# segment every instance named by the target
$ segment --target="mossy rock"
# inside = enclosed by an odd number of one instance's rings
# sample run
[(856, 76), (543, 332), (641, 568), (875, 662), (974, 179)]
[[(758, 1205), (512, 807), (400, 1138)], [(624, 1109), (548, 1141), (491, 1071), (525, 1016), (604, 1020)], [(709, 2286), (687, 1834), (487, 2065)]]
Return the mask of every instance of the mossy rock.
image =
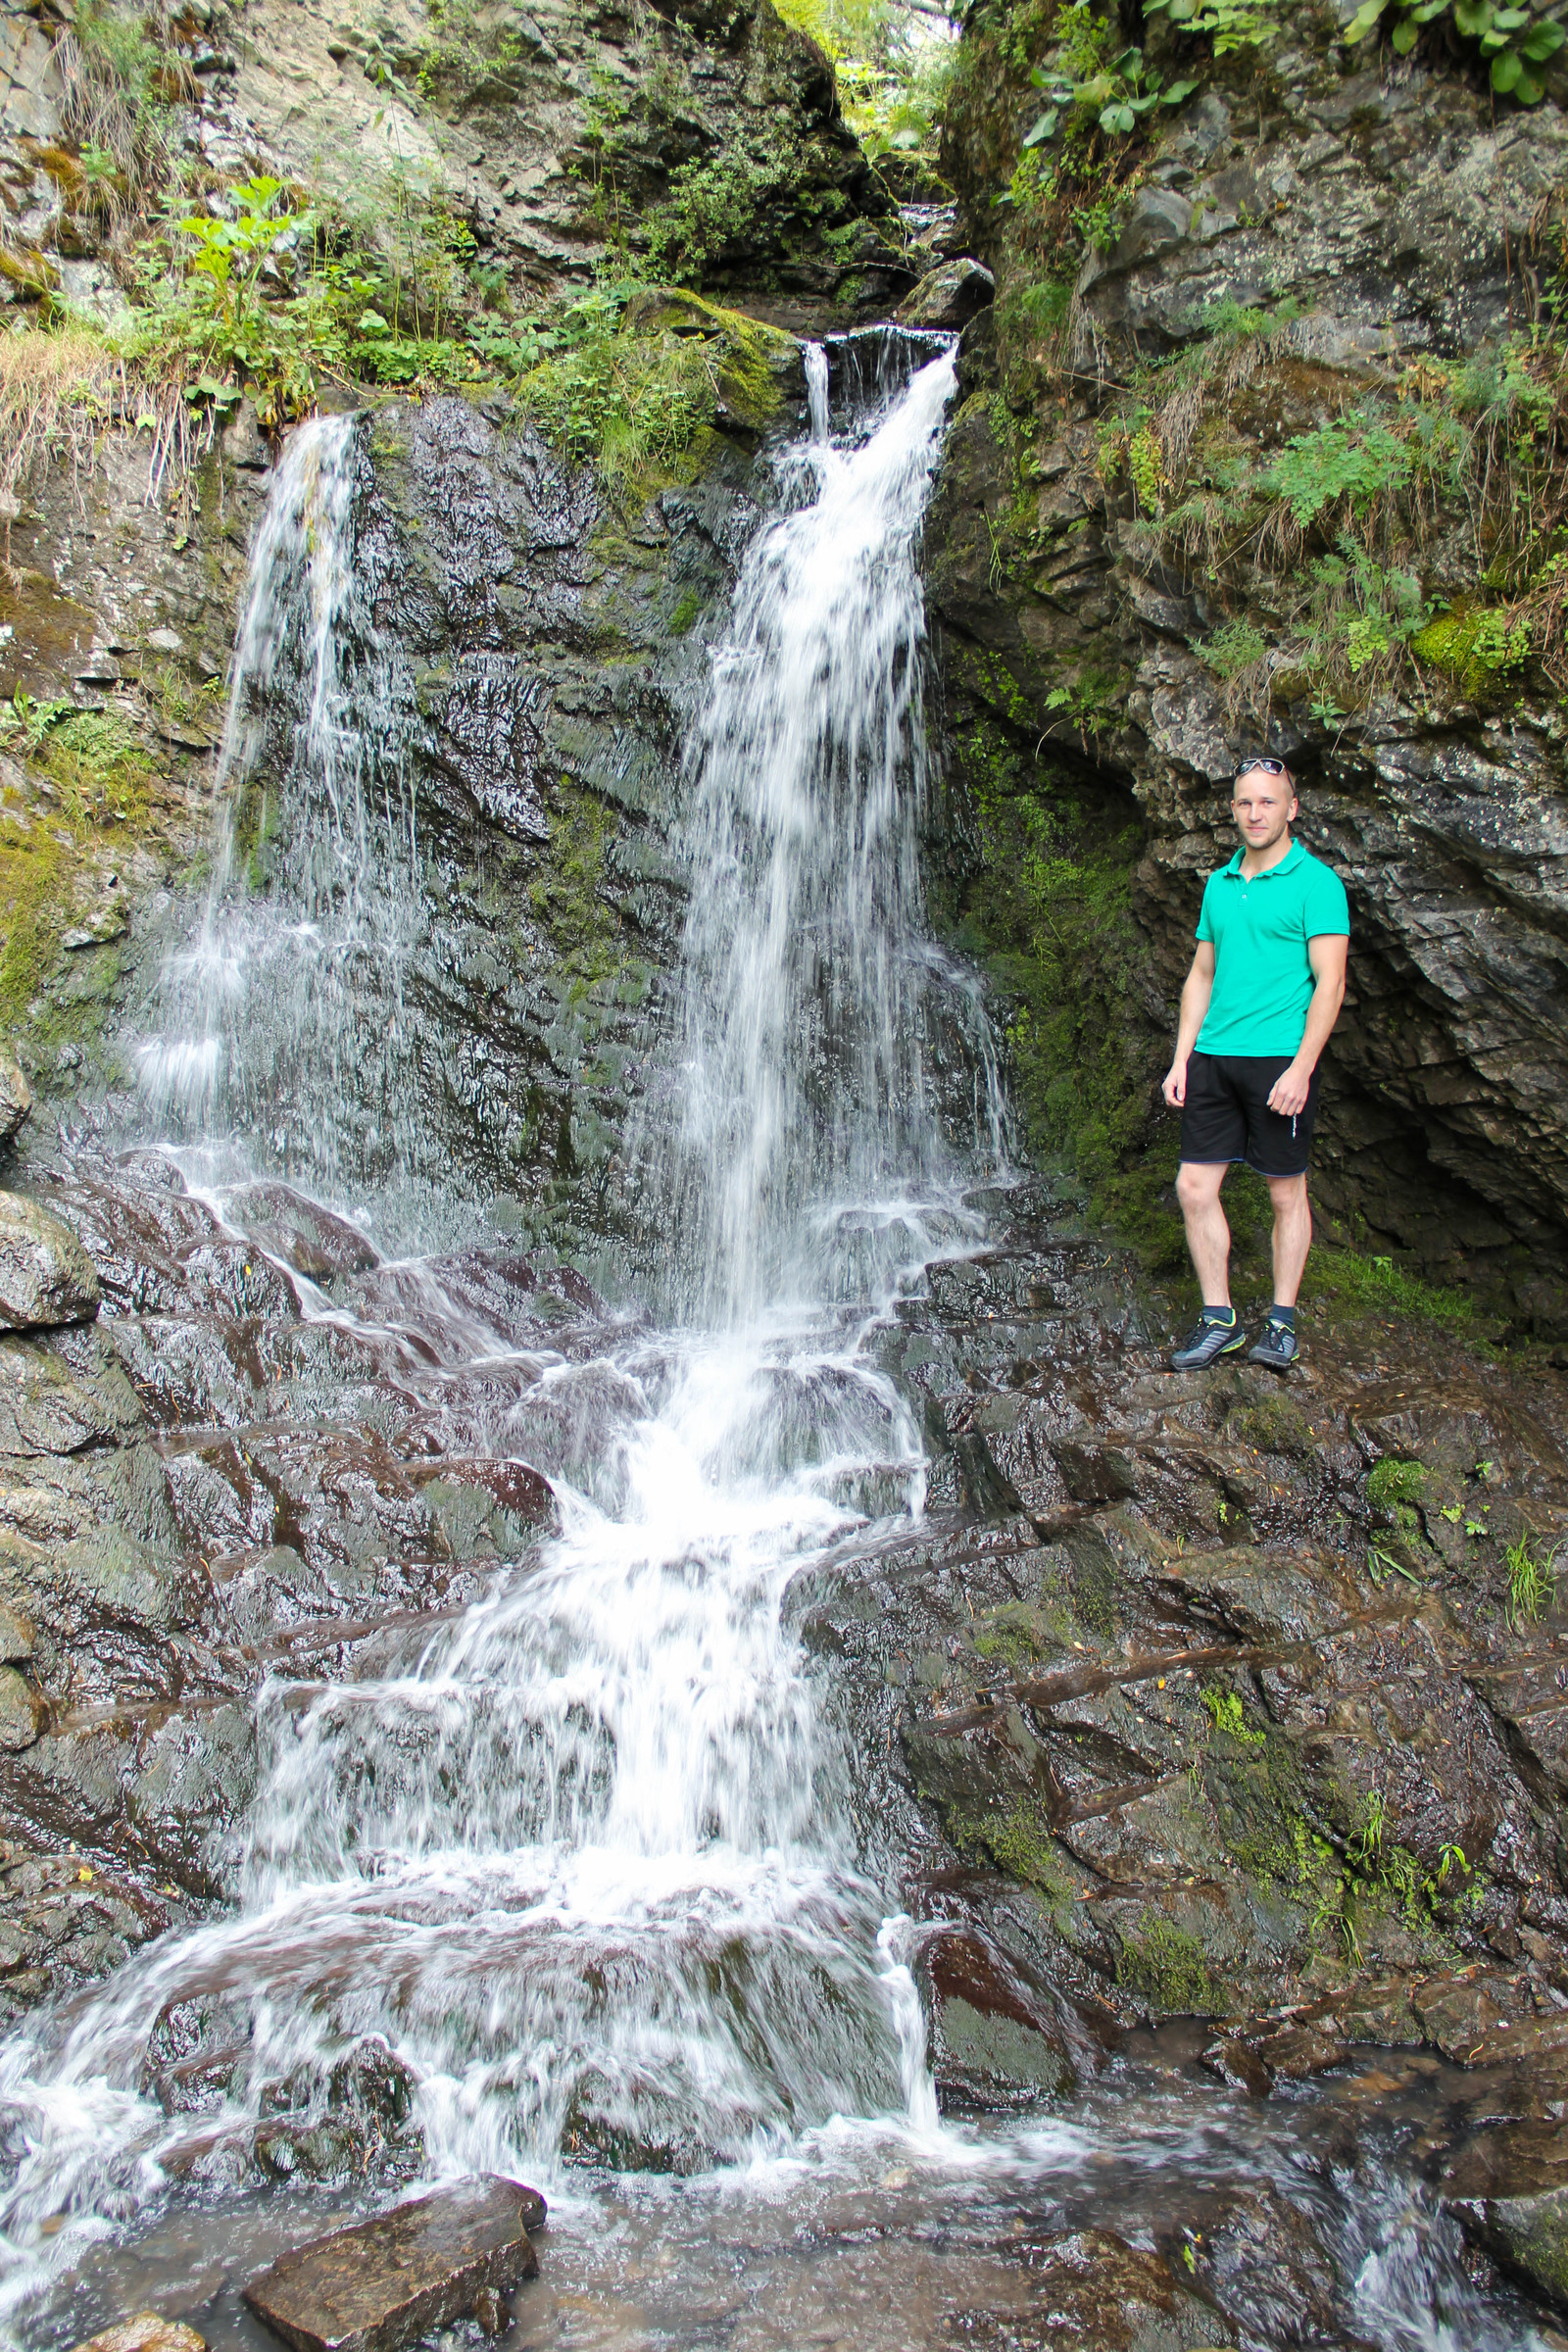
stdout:
[(623, 316), (622, 331), (638, 336), (704, 336), (717, 343), (717, 393), (723, 418), (751, 431), (763, 431), (788, 397), (804, 394), (804, 364), (801, 346), (794, 336), (739, 311), (729, 310), (686, 290), (662, 288), (634, 295)]

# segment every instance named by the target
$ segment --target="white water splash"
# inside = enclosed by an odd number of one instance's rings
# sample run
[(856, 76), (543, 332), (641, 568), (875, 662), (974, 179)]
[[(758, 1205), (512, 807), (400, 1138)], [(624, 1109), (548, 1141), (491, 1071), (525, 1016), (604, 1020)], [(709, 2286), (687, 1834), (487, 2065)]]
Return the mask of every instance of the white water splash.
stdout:
[[(419, 852), (404, 762), (413, 722), (406, 662), (378, 631), (356, 552), (355, 507), (366, 473), (355, 417), (317, 418), (295, 432), (279, 465), (253, 552), (219, 760), (214, 880), (198, 938), (170, 962), (163, 997), (163, 1028), (136, 1051), (137, 1077), (156, 1128), (166, 1135), (250, 1138), (270, 1163), (301, 1171), (321, 1190), (332, 1190), (347, 1169), (391, 1171), (403, 1157), (397, 1140), (412, 1109), (402, 1005), (403, 976), (421, 923)], [(270, 889), (254, 891), (249, 864), (260, 858), (270, 870)]]

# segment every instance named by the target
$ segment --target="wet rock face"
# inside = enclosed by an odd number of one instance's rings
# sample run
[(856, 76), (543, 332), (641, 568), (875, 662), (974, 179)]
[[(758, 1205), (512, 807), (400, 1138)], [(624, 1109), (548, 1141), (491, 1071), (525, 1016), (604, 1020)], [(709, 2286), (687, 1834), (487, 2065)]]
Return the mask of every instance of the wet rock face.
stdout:
[(1113, 2024), (1194, 2013), (1219, 2020), (1203, 2057), (1211, 2073), (1256, 2095), (1342, 2064), (1355, 2043), (1425, 2044), (1463, 2066), (1557, 2025), (1568, 1989), (1568, 1893), (1559, 1822), (1564, 1614), (1548, 1587), (1518, 1602), (1519, 1549), (1542, 1558), (1568, 1511), (1562, 1382), (1451, 1357), (1438, 1379), (1420, 1326), (1303, 1318), (1307, 1368), (1285, 1388), (1249, 1368), (1174, 1377), (1162, 1365), (1165, 1308), (1133, 1289), (1123, 1266), (1054, 1221), (1045, 1196), (993, 1202), (1000, 1221), (985, 1253), (930, 1272), (922, 1296), (901, 1302), (883, 1358), (916, 1405), (935, 1452), (929, 1528), (794, 1589), (802, 1636), (841, 1715), (863, 1840), (915, 1917), (943, 1923), (918, 1963), (939, 2087), (952, 2104), (1007, 2104), (1054, 2045), (1080, 2078), (1094, 2069)]
[[(1342, 709), (1326, 723), (1292, 666), (1291, 581), (1258, 565), (1244, 577), (1175, 554), (1104, 451), (1104, 404), (1053, 371), (1015, 308), (1045, 264), (1008, 243), (1007, 213), (992, 208), (1038, 94), (997, 73), (962, 85), (949, 123), (949, 159), (979, 252), (998, 271), (1001, 340), (989, 312), (965, 329), (963, 395), (926, 534), (929, 592), (956, 761), (975, 799), (1073, 804), (1089, 839), (1122, 838), (1122, 880), (1151, 955), (1118, 993), (1112, 1017), (1135, 1042), (1118, 1081), (1134, 1152), (1175, 1150), (1156, 1103), (1204, 875), (1232, 854), (1228, 788), (1240, 755), (1264, 739), (1296, 760), (1302, 785), (1300, 834), (1344, 875), (1351, 903), (1350, 994), (1327, 1057), (1316, 1195), (1335, 1216), (1362, 1220), (1376, 1245), (1488, 1288), (1524, 1328), (1555, 1340), (1567, 1334), (1568, 1129), (1560, 940), (1568, 816), (1558, 726), (1541, 672), (1493, 697), (1408, 666), (1397, 691), (1335, 691)], [(1298, 305), (1255, 368), (1244, 353), (1226, 401), (1236, 457), (1265, 466), (1283, 442), (1390, 390), (1426, 353), (1448, 360), (1512, 331), (1530, 312), (1518, 245), (1568, 144), (1568, 123), (1554, 101), (1496, 120), (1458, 74), (1411, 66), (1383, 75), (1301, 18), (1295, 19), (1265, 87), (1204, 63), (1205, 85), (1169, 122), (1110, 253), (1087, 252), (1073, 294), (1070, 358), (1085, 379), (1121, 382), (1161, 355), (1195, 354), (1225, 306)], [(1226, 686), (1202, 651), (1241, 610), (1259, 622), (1275, 667), (1264, 684)], [(1481, 597), (1474, 561), (1447, 524), (1432, 544), (1401, 555), (1450, 604)], [(985, 925), (999, 880), (983, 874), (966, 901)]]
[[(563, 1356), (594, 1355), (602, 1309), (582, 1278), (503, 1245), (418, 1271), (383, 1266), (367, 1242), (278, 1184), (236, 1192), (226, 1232), (158, 1153), (122, 1164), (79, 1160), (35, 1171), (40, 1197), (91, 1252), (109, 1312), (94, 1325), (0, 1338), (0, 1772), (19, 1843), (0, 1889), (0, 1994), (18, 2007), (107, 1966), (165, 1923), (169, 1895), (221, 1892), (239, 1850), (239, 1825), (265, 1768), (253, 1699), (266, 1676), (380, 1670), (555, 1525), (554, 1494), (517, 1442), (505, 1459), (490, 1451), (493, 1429)], [(357, 2172), (368, 2140), (351, 2119), (342, 2146), (310, 2137), (330, 2120), (286, 2098), (273, 2112), (282, 2131), (243, 2159), (283, 2170)], [(587, 1437), (596, 1406), (555, 1379), (538, 1428), (545, 1464)], [(306, 1250), (352, 1320), (303, 1319), (290, 1266)], [(440, 1357), (462, 1358), (455, 1331), (493, 1333), (503, 1360), (454, 1384), (439, 1374)], [(145, 1894), (128, 1889), (115, 1857), (144, 1875)]]
[(75, 2348), (77, 2352), (206, 2352), (206, 2339), (182, 2323), (166, 2320), (148, 2310), (101, 2331)]
[[(353, 554), (371, 611), (384, 692), (365, 720), (418, 849), (418, 916), (398, 995), (399, 1060), (390, 1086), (378, 1061), (339, 1087), (339, 1149), (368, 1181), (386, 1176), (388, 1150), (405, 1177), (505, 1203), (536, 1231), (623, 1225), (621, 1138), (664, 1012), (664, 975), (678, 952), (685, 893), (669, 841), (683, 711), (767, 479), (752, 426), (707, 435), (691, 481), (663, 488), (628, 523), (585, 472), (568, 472), (531, 430), (454, 402), (389, 403), (357, 428)], [(239, 819), (259, 887), (287, 886), (288, 843), (265, 839), (258, 814), (269, 795), (309, 792), (311, 779), (291, 776), (295, 725), (313, 688), (304, 672), (278, 676)], [(780, 336), (765, 344), (785, 425), (805, 392), (797, 346)], [(310, 1165), (315, 1106), (256, 1101), (258, 1120), (296, 1119), (295, 1157)], [(303, 1236), (289, 1262), (308, 1274), (318, 1256), (331, 1274), (342, 1239)], [(349, 1037), (342, 1053), (379, 1053), (379, 1040)]]
[(96, 1313), (100, 1295), (96, 1273), (73, 1232), (36, 1203), (13, 1194), (0, 1194), (0, 1330), (25, 1330), (42, 1326), (69, 1325), (90, 1319)]

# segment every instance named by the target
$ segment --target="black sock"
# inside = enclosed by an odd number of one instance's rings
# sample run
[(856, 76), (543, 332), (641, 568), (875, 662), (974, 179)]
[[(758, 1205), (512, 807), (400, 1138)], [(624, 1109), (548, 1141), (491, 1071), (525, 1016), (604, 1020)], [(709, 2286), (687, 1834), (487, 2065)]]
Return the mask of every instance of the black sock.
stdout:
[(1294, 1305), (1282, 1305), (1276, 1302), (1271, 1305), (1268, 1320), (1294, 1332), (1296, 1313)]
[(1211, 1305), (1204, 1303), (1201, 1312), (1201, 1319), (1205, 1322), (1224, 1324), (1234, 1324), (1236, 1317), (1234, 1306), (1223, 1306)]

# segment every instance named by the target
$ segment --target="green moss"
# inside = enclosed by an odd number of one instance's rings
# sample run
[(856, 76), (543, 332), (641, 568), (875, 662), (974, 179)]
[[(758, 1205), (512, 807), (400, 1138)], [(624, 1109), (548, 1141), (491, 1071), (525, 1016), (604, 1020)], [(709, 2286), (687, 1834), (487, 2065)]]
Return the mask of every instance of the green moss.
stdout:
[(1367, 1480), (1367, 1495), (1374, 1508), (1391, 1514), (1399, 1506), (1418, 1502), (1424, 1494), (1427, 1473), (1419, 1462), (1386, 1457), (1375, 1465)]
[(701, 610), (701, 601), (694, 592), (688, 590), (680, 599), (671, 615), (668, 624), (669, 634), (674, 637), (684, 637), (691, 629)]
[(1443, 612), (1411, 640), (1416, 657), (1459, 685), (1465, 696), (1479, 701), (1499, 690), (1530, 658), (1532, 637), (1530, 623), (1499, 608), (1476, 607)]
[(1225, 2006), (1213, 1983), (1201, 1945), (1192, 1934), (1159, 1915), (1148, 1913), (1140, 1936), (1126, 1939), (1117, 1963), (1117, 1982), (1143, 1994), (1153, 2010), (1166, 2015), (1211, 2015)]
[[(1150, 947), (1131, 910), (1133, 877), (1146, 839), (1133, 805), (1086, 786), (1064, 767), (1037, 764), (999, 723), (981, 717), (964, 730), (959, 747), (980, 831), (982, 868), (962, 896), (959, 945), (984, 956), (993, 985), (1007, 1006), (1006, 1039), (1014, 1067), (1014, 1099), (1032, 1157), (1063, 1167), (1083, 1183), (1094, 1214), (1159, 1266), (1183, 1262), (1181, 1227), (1171, 1198), (1178, 1149), (1176, 1122), (1153, 1116), (1154, 1083), (1168, 1056), (1170, 1039), (1150, 1012), (1153, 987)], [(987, 678), (986, 699), (996, 705), (1004, 690), (1002, 678)]]
[(1058, 1653), (1064, 1645), (1061, 1637), (1055, 1633), (1039, 1610), (1023, 1602), (1008, 1603), (981, 1619), (973, 1640), (974, 1650), (983, 1660), (999, 1660), (1020, 1671), (1031, 1667), (1043, 1656)]
[(573, 975), (565, 1000), (581, 1009), (588, 1004), (588, 984), (606, 978), (618, 966), (618, 926), (601, 895), (606, 856), (615, 831), (614, 815), (600, 799), (563, 774), (553, 791), (549, 850), (527, 895), (566, 971)]
[(12, 1031), (24, 1027), (30, 1004), (59, 962), (59, 937), (65, 926), (70, 878), (77, 862), (46, 826), (8, 814), (0, 815), (0, 914), (6, 925), (5, 946), (0, 955), (0, 1026)]
[(1071, 1888), (1061, 1871), (1059, 1851), (1043, 1808), (1024, 1801), (1005, 1813), (973, 1815), (955, 1808), (948, 1817), (948, 1832), (960, 1850), (979, 1851), (1002, 1870), (1043, 1891), (1054, 1906), (1070, 1900)]
[(1309, 1259), (1302, 1295), (1306, 1301), (1326, 1300), (1338, 1306), (1379, 1313), (1396, 1311), (1448, 1324), (1468, 1323), (1474, 1316), (1473, 1302), (1461, 1294), (1427, 1283), (1400, 1267), (1392, 1256), (1365, 1256), (1349, 1250), (1318, 1247)]

